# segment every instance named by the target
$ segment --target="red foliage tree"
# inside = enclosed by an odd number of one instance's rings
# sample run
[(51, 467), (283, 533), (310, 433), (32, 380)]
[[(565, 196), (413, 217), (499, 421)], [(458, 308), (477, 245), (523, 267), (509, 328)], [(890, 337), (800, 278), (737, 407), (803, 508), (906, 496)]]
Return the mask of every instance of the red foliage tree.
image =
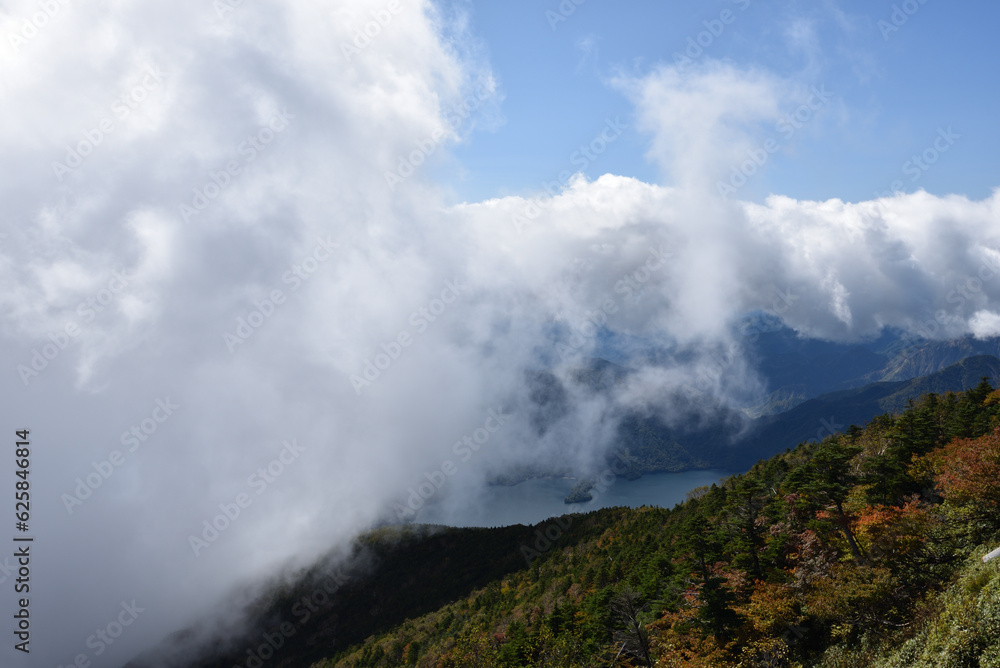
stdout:
[(978, 506), (996, 512), (1000, 507), (1000, 428), (992, 433), (975, 439), (957, 439), (928, 455), (940, 494), (950, 503), (962, 506)]

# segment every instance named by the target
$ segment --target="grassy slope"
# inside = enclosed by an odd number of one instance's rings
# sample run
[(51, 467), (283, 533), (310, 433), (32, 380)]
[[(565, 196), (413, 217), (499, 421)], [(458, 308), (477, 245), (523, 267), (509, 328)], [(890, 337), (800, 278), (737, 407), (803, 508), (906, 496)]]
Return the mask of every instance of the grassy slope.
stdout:
[(1000, 668), (1000, 562), (982, 563), (981, 558), (987, 549), (982, 548), (974, 551), (953, 583), (938, 595), (932, 596), (924, 604), (915, 634), (893, 650), (880, 652), (873, 650), (850, 651), (844, 648), (833, 648), (823, 657), (822, 668), (853, 668), (864, 664), (873, 668), (958, 668), (968, 666), (983, 668)]

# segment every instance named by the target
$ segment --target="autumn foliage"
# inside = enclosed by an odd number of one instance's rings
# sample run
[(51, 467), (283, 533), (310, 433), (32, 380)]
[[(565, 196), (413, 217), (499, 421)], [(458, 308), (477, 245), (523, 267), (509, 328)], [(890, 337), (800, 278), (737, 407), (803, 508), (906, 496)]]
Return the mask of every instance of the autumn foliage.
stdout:
[[(607, 509), (576, 517), (556, 548), (534, 560), (530, 567), (388, 633), (316, 666), (389, 666), (396, 660), (418, 666), (631, 666), (652, 665), (671, 668), (917, 665), (909, 654), (885, 664), (879, 659), (924, 637), (943, 637), (956, 646), (975, 647), (980, 640), (952, 635), (927, 621), (937, 612), (934, 601), (951, 589), (968, 557), (1000, 544), (1000, 397), (987, 382), (963, 394), (929, 395), (900, 415), (883, 415), (870, 424), (776, 456), (691, 497), (677, 508)], [(957, 605), (950, 618), (969, 620), (980, 614)], [(987, 601), (987, 595), (964, 584), (965, 589)]]
[(986, 506), (985, 510), (1000, 510), (1000, 428), (989, 434), (973, 439), (964, 438), (955, 440), (931, 454), (928, 458), (932, 464), (938, 489), (945, 499), (958, 505), (979, 504)]

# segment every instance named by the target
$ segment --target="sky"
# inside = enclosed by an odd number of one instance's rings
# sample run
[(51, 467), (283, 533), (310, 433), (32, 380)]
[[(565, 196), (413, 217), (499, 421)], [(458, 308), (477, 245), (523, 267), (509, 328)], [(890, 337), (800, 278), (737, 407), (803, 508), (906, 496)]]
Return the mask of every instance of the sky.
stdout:
[[(213, 617), (233, 589), (291, 572), (395, 514), (419, 486), (445, 480), (428, 494), (435, 503), (480, 504), (487, 481), (516, 467), (562, 465), (583, 476), (602, 467), (621, 415), (635, 411), (680, 420), (673, 398), (695, 383), (734, 407), (768, 391), (741, 352), (738, 324), (748, 313), (771, 311), (802, 335), (849, 343), (892, 329), (928, 339), (1000, 334), (1000, 199), (994, 128), (996, 45), (988, 31), (998, 10), (985, 3), (903, 2), (890, 32), (894, 6), (843, 2), (721, 3), (482, 3), (379, 0), (71, 2), (8, 0), (0, 5), (0, 412), (9, 450), (0, 467), (10, 514), (0, 558), (0, 607), (9, 626), (18, 610), (13, 537), (30, 535), (30, 656), (16, 650), (7, 630), (0, 654), (4, 666), (119, 665), (176, 629)], [(633, 372), (615, 391), (597, 396), (573, 383), (574, 372), (613, 337)], [(570, 401), (540, 434), (530, 380), (542, 369), (561, 382)], [(17, 490), (17, 430), (28, 430), (29, 490)], [(15, 528), (14, 492), (29, 491), (28, 530)], [(688, 38), (706, 44), (685, 62)]]
[[(501, 87), (504, 122), (490, 132), (477, 133), (456, 151), (461, 169), (448, 180), (459, 198), (472, 200), (530, 192), (562, 170), (579, 145), (588, 142), (607, 116), (634, 118), (634, 108), (613, 81), (622, 76), (640, 76), (659, 64), (690, 58), (694, 65), (715, 59), (767, 70), (805, 86), (825, 87), (832, 99), (775, 154), (765, 173), (756, 176), (742, 197), (761, 201), (772, 192), (803, 199), (863, 201), (894, 188), (910, 193), (922, 188), (937, 194), (961, 193), (977, 199), (988, 196), (996, 185), (995, 159), (1000, 140), (993, 129), (1000, 92), (988, 83), (1000, 57), (991, 31), (1000, 9), (988, 2), (943, 3), (932, 0), (916, 4), (917, 11), (893, 16), (900, 3), (735, 0), (615, 3), (595, 1), (559, 3), (515, 0), (502, 3), (472, 3), (471, 18)], [(658, 183), (664, 176), (649, 157), (646, 137), (635, 128), (583, 171), (591, 179), (608, 172)], [(904, 173), (904, 164), (933, 145), (939, 128), (950, 128), (962, 138), (929, 169)], [(778, 110), (782, 116), (796, 112), (795, 105)]]

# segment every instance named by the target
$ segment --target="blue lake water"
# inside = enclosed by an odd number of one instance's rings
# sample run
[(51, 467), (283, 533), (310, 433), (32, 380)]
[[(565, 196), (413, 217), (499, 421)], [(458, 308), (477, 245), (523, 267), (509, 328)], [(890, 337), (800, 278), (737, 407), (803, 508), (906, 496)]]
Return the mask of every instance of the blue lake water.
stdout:
[(423, 508), (416, 517), (416, 522), (463, 527), (492, 527), (519, 524), (536, 524), (552, 517), (569, 513), (586, 512), (606, 507), (623, 506), (635, 508), (648, 505), (670, 508), (685, 500), (688, 490), (715, 483), (731, 474), (723, 471), (710, 470), (675, 473), (647, 474), (635, 482), (618, 478), (590, 502), (571, 504), (564, 503), (565, 498), (577, 481), (569, 479), (534, 479), (512, 486), (490, 486), (482, 492), (477, 502), (464, 501), (460, 504), (446, 499)]

